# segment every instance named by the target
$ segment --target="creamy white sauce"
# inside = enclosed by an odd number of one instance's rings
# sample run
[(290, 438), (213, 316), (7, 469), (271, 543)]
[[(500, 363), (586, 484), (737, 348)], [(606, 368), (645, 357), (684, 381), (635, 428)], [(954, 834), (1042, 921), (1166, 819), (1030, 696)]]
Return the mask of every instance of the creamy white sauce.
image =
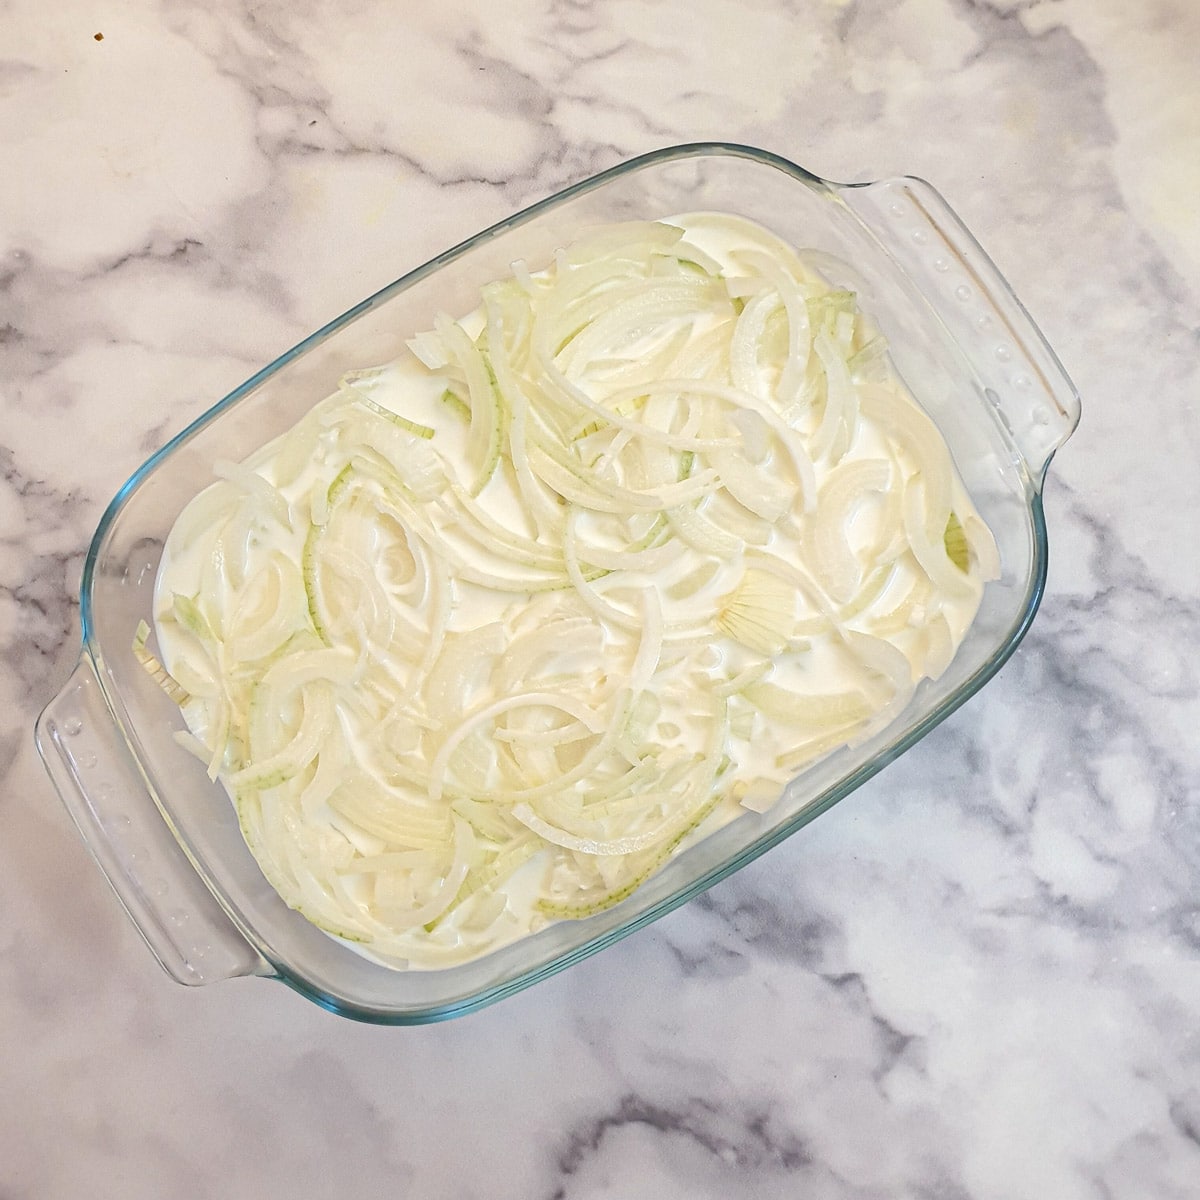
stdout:
[[(236, 689), (237, 648), (266, 645), (268, 634), (256, 631), (257, 614), (271, 609), (273, 583), (283, 578), (293, 608), (304, 601), (296, 586), (319, 567), (328, 611), (357, 608), (360, 625), (344, 622), (337, 634), (364, 660), (380, 655), (403, 693), (440, 600), (435, 584), (405, 588), (405, 576), (418, 568), (397, 523), (375, 514), (377, 528), (353, 527), (348, 550), (305, 554), (312, 521), (323, 526), (331, 543), (343, 515), (329, 515), (332, 480), (350, 459), (335, 400), (308, 416), (301, 430), (263, 448), (185, 511), (167, 542), (156, 589), (156, 633), (165, 665), (197, 699), (184, 710), (199, 741), (215, 745), (224, 718), (215, 697)], [(571, 586), (529, 598), (456, 579), (444, 621), (449, 642), (496, 622), (510, 636), (546, 627), (553, 654), (540, 673), (595, 674), (587, 699), (612, 707), (636, 664), (644, 618), (636, 597), (649, 588), (658, 601), (664, 635), (660, 664), (678, 655), (680, 664), (655, 673), (658, 710), (643, 737), (684, 754), (702, 753), (716, 706), (712, 691), (770, 656), (715, 629), (713, 621), (756, 558), (748, 551), (717, 561), (688, 550), (650, 572), (618, 571), (590, 582), (594, 602), (631, 614), (632, 630), (600, 621)], [(479, 955), (535, 931), (553, 917), (538, 902), (570, 903), (570, 864), (554, 867), (555, 851), (543, 848), (495, 889), (481, 888), (435, 925), (388, 944), (346, 942), (361, 953), (392, 966), (435, 967)], [(945, 657), (957, 647), (978, 608), (983, 582), (976, 560), (957, 591), (933, 587), (912, 554), (902, 552), (887, 569), (861, 561), (861, 585), (877, 570), (890, 573), (870, 604), (837, 623), (852, 631), (870, 630), (901, 605), (884, 639), (908, 659), (915, 682), (932, 660), (930, 621), (944, 621)], [(468, 426), (443, 399), (446, 378), (408, 356), (353, 383), (374, 404), (434, 432), (422, 441), (384, 421), (377, 426), (380, 446), (434, 456), (454, 480), (471, 478)], [(397, 762), (428, 768), (445, 730), (434, 729), (436, 705), (424, 685), (403, 697), (401, 721), (372, 702), (339, 704), (334, 721), (345, 749), (344, 771), (366, 771), (407, 792), (413, 788), (393, 778)], [(680, 848), (741, 815), (738, 789), (774, 795), (801, 766), (796, 729), (763, 718), (738, 699), (722, 752), (731, 762), (718, 787), (725, 797)], [(889, 690), (836, 627), (796, 636), (803, 651), (774, 657), (769, 683), (806, 695), (861, 691), (876, 709), (888, 710)], [(332, 862), (345, 895), (367, 915), (378, 910), (383, 878), (347, 866), (383, 853), (413, 854), (360, 827), (329, 807), (309, 764), (302, 814), (314, 829), (305, 853)], [(744, 274), (746, 249), (787, 253), (701, 214), (677, 219), (691, 244), (720, 263), (725, 277)], [(489, 518), (525, 538), (537, 539), (510, 462), (505, 458), (475, 501)], [(810, 552), (814, 517), (797, 502), (758, 549), (814, 576)], [(504, 652), (464, 672), (461, 718), (507, 698), (497, 687)], [(914, 469), (864, 413), (839, 466), (883, 458)], [(896, 515), (882, 495), (860, 502), (848, 527), (850, 545), (860, 559), (880, 536), (881, 522)], [(420, 909), (443, 883), (407, 873), (407, 859), (389, 878), (391, 905)], [(480, 551), (448, 529), (456, 552), (478, 569), (509, 577), (529, 574), (529, 568)], [(265, 716), (283, 729), (273, 748), (279, 751), (300, 727), (298, 693), (291, 693), (286, 711)], [(267, 501), (244, 501), (257, 487), (244, 471), (253, 469), (287, 504), (287, 520), (276, 519)], [(215, 638), (197, 637), (176, 597), (195, 598)], [(802, 629), (821, 624), (825, 600), (797, 600), (794, 617)], [(863, 725), (840, 738), (818, 727), (812, 735), (814, 757), (866, 732)], [(610, 519), (584, 514), (577, 525), (584, 538), (603, 543)], [(964, 522), (975, 510), (951, 470), (951, 508)], [(242, 762), (232, 741), (221, 766), (233, 794)], [(622, 349), (634, 360), (663, 343), (661, 329)], [(680, 587), (705, 560), (715, 564), (705, 585), (683, 596)], [(431, 809), (472, 790), (455, 773), (451, 768), (445, 794)], [(561, 645), (552, 636), (554, 621), (587, 618)], [(293, 877), (295, 863), (262, 864), (272, 882)], [(284, 896), (336, 937), (336, 922)], [(763, 469), (786, 473), (777, 438)], [(440, 512), (443, 493), (425, 500), (416, 521)], [(719, 323), (715, 316), (695, 323), (692, 341), (699, 341)], [(461, 323), (473, 337), (484, 325), (478, 312)], [(930, 593), (907, 612), (902, 607), (914, 588)], [(830, 474), (830, 462), (815, 463), (818, 490)], [(527, 678), (516, 693), (552, 687)], [(776, 374), (762, 368), (763, 391), (776, 385)], [(264, 716), (250, 711), (248, 737)], [(364, 603), (352, 586), (356, 576), (369, 597)], [(270, 691), (263, 685), (249, 695), (256, 704)], [(618, 880), (620, 862), (600, 864)], [(371, 593), (363, 568), (379, 579)], [(296, 610), (293, 625), (313, 625)], [(372, 629), (385, 630), (376, 652)]]

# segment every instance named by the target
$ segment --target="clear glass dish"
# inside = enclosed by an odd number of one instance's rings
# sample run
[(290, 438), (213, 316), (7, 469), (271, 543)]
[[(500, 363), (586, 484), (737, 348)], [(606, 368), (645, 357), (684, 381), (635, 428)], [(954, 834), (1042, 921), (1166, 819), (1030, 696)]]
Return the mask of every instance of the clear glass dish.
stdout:
[[(542, 201), (435, 258), (328, 324), (235, 390), (148, 460), (120, 490), (100, 522), (86, 559), (81, 588), (82, 651), (77, 668), (36, 724), (39, 751), (85, 842), (157, 959), (176, 980), (193, 985), (250, 973), (279, 979), (335, 1013), (400, 1025), (446, 1019), (498, 1000), (587, 956), (670, 911), (755, 858), (832, 806), (913, 744), (993, 676), (1027, 631), (1042, 594), (1048, 558), (1040, 490), (1050, 458), (1078, 424), (1079, 398), (1061, 365), (994, 265), (933, 188), (913, 177), (851, 185), (829, 183), (774, 155), (733, 144), (701, 144), (664, 149), (624, 163)], [(481, 285), (503, 274), (514, 259), (543, 263), (582, 227), (616, 220), (651, 219), (700, 208), (750, 217), (796, 245), (832, 256), (822, 267), (833, 283), (858, 291), (862, 306), (887, 336), (896, 369), (945, 435), (962, 478), (997, 540), (1004, 565), (952, 665), (940, 681), (924, 681), (901, 718), (867, 744), (841, 750), (804, 773), (767, 815), (748, 814), (683, 853), (621, 905), (582, 922), (563, 922), (479, 960), (443, 970), (399, 972), (375, 965), (333, 940), (282, 904), (245, 847), (228, 795), (171, 736), (183, 724), (179, 711), (136, 662), (130, 650), (138, 620), (147, 619), (163, 541), (184, 504), (209, 482), (214, 459), (240, 459), (291, 425), (350, 369), (389, 359), (440, 310), (465, 313), (475, 306)]]

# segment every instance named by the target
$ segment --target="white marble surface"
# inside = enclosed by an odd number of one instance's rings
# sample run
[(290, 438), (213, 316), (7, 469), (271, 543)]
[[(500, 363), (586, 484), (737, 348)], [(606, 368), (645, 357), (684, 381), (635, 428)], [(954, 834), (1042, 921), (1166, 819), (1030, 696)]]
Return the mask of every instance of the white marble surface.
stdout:
[[(105, 5), (7, 0), (0, 55), (0, 1195), (5, 1200), (391, 1195), (453, 1200), (695, 1200), (699, 1198), (1183, 1200), (1200, 1196), (1200, 446), (1200, 8), (1191, 0), (540, 0), (389, 3), (385, 0), (125, 0)], [(93, 867), (34, 755), (31, 724), (78, 654), (77, 584), (85, 547), (107, 500), (149, 451), (281, 349), (404, 270), (520, 204), (640, 150), (706, 136), (761, 144), (834, 179), (911, 172), (934, 180), (991, 252), (1057, 348), (1084, 395), (1084, 425), (1055, 462), (1046, 499), (1053, 557), (1048, 595), (1031, 635), (1000, 677), (919, 747), (798, 837), (648, 931), (488, 1011), (438, 1027), (387, 1030), (345, 1022), (262, 979), (183, 990), (160, 973)]]

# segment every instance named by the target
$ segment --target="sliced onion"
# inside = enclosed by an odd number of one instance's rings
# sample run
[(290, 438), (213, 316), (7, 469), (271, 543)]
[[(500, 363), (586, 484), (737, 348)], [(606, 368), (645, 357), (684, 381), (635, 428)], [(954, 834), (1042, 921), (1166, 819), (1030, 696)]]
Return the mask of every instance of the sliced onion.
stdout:
[(136, 630), (132, 650), (135, 657), (140, 664), (163, 690), (171, 700), (182, 707), (192, 699), (188, 692), (179, 685), (156, 657), (147, 650), (147, 642), (151, 631), (145, 621), (140, 621)]
[(980, 517), (975, 512), (968, 512), (962, 520), (973, 554), (978, 565), (979, 577), (984, 583), (999, 579), (1001, 575), (1001, 560), (996, 541), (991, 531)]
[(468, 823), (456, 817), (453, 853), (453, 860), (435, 894), (425, 904), (408, 911), (400, 911), (390, 908), (383, 913), (386, 917), (388, 927), (397, 931), (421, 927), (433, 921), (447, 910), (454, 902), (470, 868), (474, 836)]
[(825, 409), (814, 439), (814, 458), (829, 456), (838, 463), (853, 442), (858, 429), (859, 413), (858, 397), (844, 358), (828, 332), (821, 330), (814, 339), (813, 347), (822, 365), (825, 376)]
[[(551, 692), (535, 692), (496, 701), (473, 714), (448, 733), (430, 765), (429, 799), (435, 803), (441, 799), (451, 756), (461, 743), (477, 726), (518, 707), (541, 706), (565, 711), (594, 733), (603, 729), (599, 714), (568, 696)], [(544, 785), (538, 785), (532, 790), (535, 794), (541, 791)], [(531, 794), (529, 789), (521, 789), (523, 795)]]
[(887, 688), (887, 710), (897, 710), (905, 704), (911, 696), (914, 682), (911, 663), (905, 654), (890, 642), (863, 633), (849, 632), (846, 636), (850, 648), (869, 673)]
[(552, 825), (544, 820), (527, 804), (517, 804), (512, 812), (516, 819), (548, 843), (590, 855), (626, 855), (642, 850), (659, 842), (669, 835), (671, 823), (637, 834), (603, 840), (578, 836)]
[(502, 423), (500, 398), (492, 384), (486, 363), (481, 353), (459, 324), (446, 318), (440, 318), (437, 325), (437, 331), (452, 359), (462, 369), (467, 381), (471, 409), (469, 448), (475, 472), (469, 491), (476, 496), (490, 479), (499, 462), (501, 450)]
[(736, 589), (724, 601), (716, 620), (716, 626), (729, 637), (754, 651), (767, 656), (777, 655), (787, 647), (795, 622), (796, 590), (778, 575), (751, 567), (743, 575)]
[(883, 491), (889, 483), (892, 472), (887, 460), (863, 459), (836, 468), (822, 485), (814, 518), (811, 561), (818, 578), (831, 598), (840, 604), (848, 603), (858, 590), (862, 575), (862, 563), (851, 546), (847, 530), (855, 509), (866, 495)]
[(807, 307), (796, 280), (774, 256), (758, 251), (741, 251), (738, 258), (757, 269), (762, 276), (769, 280), (778, 292), (788, 318), (788, 354), (778, 383), (777, 392), (781, 405), (786, 405), (796, 398), (804, 377), (811, 348), (811, 331)]
[(873, 707), (863, 692), (855, 691), (826, 694), (806, 694), (794, 692), (768, 681), (749, 682), (740, 693), (761, 711), (772, 719), (794, 727), (820, 731), (857, 724), (872, 715)]
[(218, 459), (213, 468), (215, 475), (231, 483), (259, 501), (263, 511), (285, 526), (291, 526), (291, 512), (287, 500), (268, 480), (246, 465)]
[[(545, 272), (515, 265), (513, 277), (484, 287), (479, 310), (414, 337), (408, 364), (354, 370), (295, 429), (242, 464), (221, 464), (221, 481), (186, 509), (167, 544), (190, 574), (157, 598), (159, 629), (174, 676), (150, 654), (143, 628), (134, 652), (186, 711), (188, 748), (229, 786), (246, 840), (273, 887), (315, 924), (393, 965), (438, 967), (472, 958), (522, 933), (532, 918), (579, 919), (622, 901), (694, 838), (743, 812), (772, 809), (793, 770), (842, 745), (869, 737), (907, 705), (917, 678), (942, 674), (985, 580), (1000, 570), (995, 544), (962, 489), (940, 436), (889, 372), (886, 352), (850, 292), (835, 291), (775, 236), (739, 218), (708, 215), (676, 225), (633, 221), (561, 250)], [(833, 661), (837, 681), (818, 678)]]
[(940, 434), (930, 418), (898, 392), (895, 386), (868, 385), (859, 389), (863, 414), (878, 423), (899, 446), (910, 456), (923, 489), (925, 530), (928, 538), (940, 537), (950, 513), (952, 490), (952, 464)]
[(729, 348), (731, 374), (734, 385), (743, 392), (759, 395), (765, 399), (767, 395), (762, 379), (760, 346), (764, 335), (768, 318), (779, 308), (782, 302), (778, 294), (763, 291), (748, 302), (738, 318)]
[(329, 734), (333, 723), (333, 700), (327, 688), (306, 688), (304, 692), (303, 717), (298, 730), (288, 743), (280, 749), (263, 757), (258, 757), (249, 765), (229, 776), (230, 787), (236, 790), (260, 790), (273, 787), (294, 777), (316, 757)]
[(904, 527), (908, 542), (916, 559), (934, 584), (949, 595), (970, 595), (974, 584), (950, 561), (942, 536), (929, 536), (929, 511), (926, 490), (922, 480), (913, 480), (906, 486), (904, 496)]

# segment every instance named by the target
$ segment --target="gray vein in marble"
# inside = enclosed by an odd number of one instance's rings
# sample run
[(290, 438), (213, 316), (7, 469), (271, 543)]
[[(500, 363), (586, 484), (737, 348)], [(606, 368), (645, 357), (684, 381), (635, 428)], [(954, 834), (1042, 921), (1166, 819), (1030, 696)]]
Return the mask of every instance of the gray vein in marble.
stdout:
[(1000, 22), (1021, 22), (1022, 15), (1036, 9), (1052, 7), (1056, 0), (956, 0), (964, 9), (987, 14)]
[(145, 243), (141, 247), (124, 252), (101, 264), (88, 277), (93, 278), (118, 271), (130, 264), (149, 261), (157, 263), (194, 263), (197, 259), (197, 252), (204, 251), (204, 242), (195, 237), (185, 235), (172, 238), (156, 238)]
[(1200, 1148), (1200, 1092), (1193, 1088), (1186, 1096), (1173, 1099), (1169, 1106), (1169, 1113), (1172, 1123), (1182, 1136)]
[[(347, 131), (330, 113), (331, 93), (320, 84), (319, 64), (296, 40), (284, 38), (247, 10), (244, 28), (247, 35), (261, 44), (252, 51), (244, 46), (232, 46), (228, 34), (218, 33), (218, 45), (205, 45), (202, 38), (193, 38), (193, 45), (209, 56), (215, 70), (251, 95), (260, 112), (290, 106), (298, 115), (293, 132), (279, 139), (259, 130), (258, 146), (273, 162), (281, 153), (332, 154), (339, 157), (379, 156), (441, 187), (480, 185), (496, 188), (503, 196), (521, 195), (531, 179), (540, 179), (543, 164), (568, 158), (567, 147), (561, 144), (544, 151), (525, 172), (455, 172), (437, 168), (428, 158), (414, 154), (386, 138), (369, 138)], [(478, 100), (497, 100), (508, 115), (531, 120), (546, 134), (553, 136), (553, 129), (546, 119), (554, 106), (553, 92), (509, 61), (489, 54), (479, 34), (456, 42), (453, 53), (472, 70), (485, 74)], [(276, 81), (280, 71), (278, 60), (284, 61), (289, 79), (305, 79), (307, 95), (299, 96)], [(307, 137), (307, 131), (317, 126), (337, 132), (334, 144)], [(177, 25), (187, 37), (197, 14), (184, 10)]]
[(771, 897), (760, 894), (742, 895), (737, 888), (707, 892), (695, 901), (697, 908), (721, 921), (730, 945), (744, 947), (748, 955), (762, 954), (812, 970), (818, 969), (826, 959), (828, 939), (836, 937), (837, 930), (827, 919)]
[[(754, 1171), (768, 1164), (790, 1171), (814, 1165), (813, 1155), (803, 1141), (790, 1131), (773, 1130), (768, 1114), (756, 1113), (742, 1117), (740, 1127), (728, 1129), (724, 1113), (712, 1102), (698, 1097), (687, 1098), (682, 1104), (670, 1106), (656, 1104), (634, 1094), (621, 1097), (614, 1110), (598, 1116), (565, 1135), (565, 1147), (557, 1154), (558, 1169), (566, 1181), (580, 1173), (582, 1167), (605, 1149), (605, 1141), (631, 1126), (644, 1126), (659, 1133), (679, 1136), (692, 1142), (723, 1167)], [(558, 1183), (549, 1200), (567, 1200), (571, 1194), (569, 1182)]]
[[(0, 563), (0, 607), (11, 606), (15, 611), (11, 626), (14, 636), (0, 642), (0, 659), (10, 677), (18, 681), (25, 696), (42, 694), (48, 676), (61, 665), (62, 650), (72, 637), (77, 607), (73, 584), (78, 575), (81, 553), (76, 549), (41, 551), (25, 547), (19, 533), (0, 530), (0, 548), (17, 547), (27, 559), (19, 565), (10, 561)], [(13, 450), (0, 446), (0, 494), (7, 492), (20, 508), (22, 517), (31, 531), (73, 524), (85, 501), (79, 491), (58, 492), (44, 482), (22, 474)], [(0, 752), (0, 782), (15, 758)]]

